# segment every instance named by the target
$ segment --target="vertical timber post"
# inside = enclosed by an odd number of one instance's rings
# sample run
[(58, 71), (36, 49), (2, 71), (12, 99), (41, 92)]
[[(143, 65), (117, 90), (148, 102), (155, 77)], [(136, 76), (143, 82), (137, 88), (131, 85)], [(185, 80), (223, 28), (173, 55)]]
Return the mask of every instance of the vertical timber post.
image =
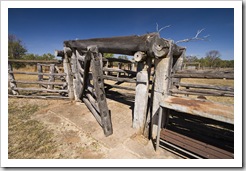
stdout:
[[(120, 62), (118, 62), (118, 69), (121, 69), (122, 67), (122, 63)], [(117, 77), (120, 77), (121, 75), (121, 73), (119, 71), (117, 74)]]
[(71, 56), (71, 49), (66, 47), (64, 47), (64, 54), (63, 63), (64, 71), (66, 74), (66, 81), (68, 85), (68, 95), (70, 100), (73, 100), (74, 98), (73, 80), (72, 75), (70, 63), (69, 56)]
[(89, 53), (91, 53), (91, 67), (93, 79), (93, 83), (95, 90), (97, 100), (101, 118), (101, 122), (105, 137), (110, 135), (114, 133), (113, 132), (111, 118), (110, 112), (107, 105), (106, 96), (104, 88), (104, 84), (102, 64), (102, 56), (98, 51), (98, 50), (97, 46), (89, 46), (88, 49)]
[[(148, 101), (149, 95), (148, 97), (149, 89), (149, 77), (150, 79), (149, 70), (150, 70), (149, 65), (149, 60), (151, 60), (152, 59), (148, 57), (146, 61), (146, 54), (145, 54), (142, 52), (136, 52), (134, 56), (135, 60), (138, 62), (137, 65), (137, 74), (136, 79), (137, 77), (136, 90), (135, 100), (134, 109), (133, 124), (133, 128), (139, 129), (138, 130), (138, 132), (143, 133), (146, 120), (148, 105)], [(137, 58), (142, 58), (140, 59)]]
[[(42, 69), (42, 65), (39, 63), (37, 63), (37, 68), (38, 74), (39, 74), (43, 73)], [(38, 81), (42, 81), (43, 79), (43, 75), (38, 75)], [(40, 87), (43, 85), (39, 84), (39, 88)]]
[[(152, 113), (152, 138), (154, 138), (156, 137), (157, 127), (158, 117), (159, 113), (158, 113), (160, 105), (160, 104), (169, 93), (170, 79), (171, 67), (172, 63), (173, 51), (173, 42), (171, 41), (169, 41), (169, 45), (170, 45), (168, 54), (165, 57), (161, 58), (155, 58), (155, 80), (153, 84), (154, 88), (153, 98)], [(165, 110), (163, 110), (164, 113), (168, 112)], [(164, 118), (168, 116), (163, 116)]]
[[(15, 79), (14, 74), (12, 73), (8, 73), (8, 82), (9, 80), (10, 87), (12, 91), (13, 95), (19, 95), (19, 94), (18, 90), (14, 90), (14, 88), (18, 87), (17, 86), (15, 82), (14, 83)], [(8, 72), (14, 71), (13, 70), (12, 65), (9, 61), (8, 66)]]
[(80, 97), (79, 92), (80, 90), (81, 92), (81, 83), (79, 83), (78, 73), (78, 69), (77, 65), (78, 65), (77, 57), (73, 51), (71, 58), (71, 67), (73, 75), (74, 75), (72, 81), (73, 79), (73, 81), (74, 97), (76, 101), (81, 101), (79, 97)]
[[(49, 82), (54, 82), (55, 80), (54, 71), (55, 73), (55, 64), (50, 64), (50, 71)], [(48, 89), (54, 89), (54, 85), (48, 85)]]

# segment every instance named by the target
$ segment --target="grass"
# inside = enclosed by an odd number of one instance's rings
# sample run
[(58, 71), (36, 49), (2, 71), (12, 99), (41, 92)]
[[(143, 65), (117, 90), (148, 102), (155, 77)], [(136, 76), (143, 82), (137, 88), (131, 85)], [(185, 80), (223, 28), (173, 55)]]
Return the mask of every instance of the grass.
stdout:
[[(182, 83), (197, 84), (211, 85), (226, 86), (234, 87), (234, 80), (215, 79), (197, 79), (191, 78), (187, 78), (185, 79), (181, 79), (181, 81)], [(211, 101), (217, 102), (230, 104), (234, 104), (234, 97), (230, 97), (216, 96), (206, 96), (207, 99)], [(198, 97), (196, 96), (189, 96), (192, 97)]]
[(40, 122), (36, 120), (31, 119), (31, 115), (37, 111), (39, 107), (35, 105), (28, 104), (20, 105), (14, 102), (9, 102), (8, 117), (8, 159), (25, 159), (48, 158), (52, 158), (53, 153), (56, 152), (56, 145), (54, 140), (52, 139), (53, 133), (45, 128), (45, 126)]

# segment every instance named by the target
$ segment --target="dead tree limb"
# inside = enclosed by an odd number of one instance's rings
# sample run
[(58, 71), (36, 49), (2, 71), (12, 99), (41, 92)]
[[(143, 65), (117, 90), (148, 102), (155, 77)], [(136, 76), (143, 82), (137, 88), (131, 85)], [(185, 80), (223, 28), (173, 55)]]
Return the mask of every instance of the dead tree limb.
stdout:
[(201, 29), (200, 31), (199, 29), (194, 37), (181, 40), (177, 41), (176, 44), (184, 42), (188, 42), (202, 40), (203, 41), (204, 40), (208, 40), (206, 39), (210, 36), (208, 35), (202, 37), (198, 37), (202, 31), (206, 30), (205, 29)]

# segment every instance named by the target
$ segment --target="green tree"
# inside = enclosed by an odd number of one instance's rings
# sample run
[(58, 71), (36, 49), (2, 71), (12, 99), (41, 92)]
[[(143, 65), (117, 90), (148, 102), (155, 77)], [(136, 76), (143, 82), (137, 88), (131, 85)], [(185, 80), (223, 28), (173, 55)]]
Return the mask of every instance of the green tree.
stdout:
[(209, 67), (216, 67), (217, 63), (219, 63), (220, 59), (221, 61), (220, 56), (221, 56), (219, 52), (220, 51), (214, 50), (212, 50), (206, 53), (206, 57), (204, 58), (206, 62), (206, 65)]
[(15, 35), (9, 34), (8, 37), (8, 58), (13, 59), (20, 59), (24, 56), (27, 51), (27, 50), (24, 46), (21, 40), (16, 37)]
[(43, 56), (38, 56), (38, 59), (41, 60), (54, 60), (55, 58), (55, 56), (49, 53), (45, 54), (41, 55)]
[(110, 53), (103, 53), (103, 57), (107, 58), (111, 58), (114, 57), (114, 54)]
[(128, 57), (126, 55), (122, 55), (117, 57), (119, 58), (117, 59), (123, 59), (128, 60)]

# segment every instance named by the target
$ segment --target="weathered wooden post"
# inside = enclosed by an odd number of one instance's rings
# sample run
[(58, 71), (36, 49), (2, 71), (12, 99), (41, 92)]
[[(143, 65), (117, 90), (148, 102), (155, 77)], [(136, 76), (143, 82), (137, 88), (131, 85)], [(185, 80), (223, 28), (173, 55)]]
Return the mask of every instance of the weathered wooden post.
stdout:
[(150, 72), (149, 72), (151, 68), (151, 59), (149, 56), (146, 61), (146, 59), (147, 55), (143, 52), (136, 52), (134, 56), (135, 61), (137, 61), (137, 74), (136, 79), (137, 77), (136, 90), (135, 101), (134, 108), (133, 127), (134, 128), (139, 129), (137, 130), (141, 133), (143, 133), (144, 128), (146, 120), (148, 106), (148, 102), (149, 96), (148, 97), (149, 91), (149, 86)]
[[(49, 82), (54, 82), (55, 80), (54, 71), (55, 73), (55, 64), (50, 64), (50, 71)], [(54, 85), (48, 85), (48, 89), (54, 89)]]
[(13, 73), (9, 73), (13, 71), (12, 65), (9, 61), (8, 66), (8, 79), (12, 93), (14, 94), (12, 95), (19, 95), (19, 94), (18, 90), (14, 90), (16, 87), (17, 89), (17, 86), (15, 82), (15, 78)]
[[(41, 75), (43, 72), (41, 63), (37, 63), (37, 70), (39, 75), (38, 76), (38, 81), (43, 81), (43, 75)], [(40, 87), (43, 85), (39, 84), (39, 88)]]
[[(170, 75), (172, 62), (173, 52), (173, 42), (171, 41), (169, 41), (169, 48), (168, 53), (166, 56), (158, 57), (160, 58), (155, 58), (155, 64), (154, 62), (155, 68), (155, 77), (153, 85), (154, 90), (153, 94), (152, 117), (152, 138), (156, 138), (157, 126), (158, 117), (159, 113), (158, 112), (160, 104), (168, 94), (168, 89), (170, 85)], [(166, 111), (164, 110), (162, 111), (166, 113), (168, 111)], [(167, 115), (163, 117), (163, 118), (167, 117)], [(163, 124), (165, 122), (164, 120)]]
[(102, 64), (102, 56), (98, 51), (98, 50), (97, 46), (90, 46), (89, 45), (88, 50), (91, 54), (91, 66), (93, 79), (93, 83), (95, 90), (97, 100), (100, 113), (101, 117), (101, 121), (102, 127), (104, 131), (105, 136), (108, 136), (112, 134), (113, 132), (113, 131), (110, 112), (107, 105), (106, 96), (104, 88), (104, 84)]
[[(122, 63), (120, 62), (118, 62), (118, 69), (121, 69), (122, 67)], [(121, 73), (119, 71), (117, 74), (117, 77), (120, 77), (121, 75)]]
[(64, 47), (64, 54), (63, 63), (64, 71), (66, 74), (66, 80), (68, 84), (68, 95), (71, 101), (72, 100), (74, 99), (73, 79), (70, 65), (69, 55), (70, 57), (72, 54), (72, 52), (70, 48)]
[(74, 75), (73, 78), (73, 82), (74, 96), (76, 101), (80, 101), (79, 96), (79, 91), (81, 90), (78, 90), (79, 87), (82, 88), (79, 84), (78, 72), (77, 61), (78, 63), (77, 58), (74, 52), (73, 51), (71, 58), (71, 64), (72, 74)]

